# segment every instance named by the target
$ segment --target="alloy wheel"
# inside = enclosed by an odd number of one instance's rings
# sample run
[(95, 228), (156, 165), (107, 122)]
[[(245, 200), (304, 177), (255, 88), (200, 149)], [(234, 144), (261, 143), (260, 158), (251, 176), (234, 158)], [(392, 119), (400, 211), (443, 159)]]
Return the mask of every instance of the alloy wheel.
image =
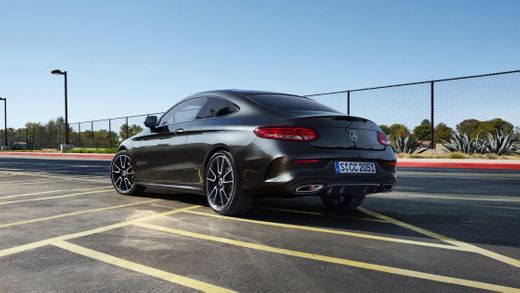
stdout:
[(134, 185), (134, 172), (130, 157), (124, 154), (121, 154), (113, 159), (111, 167), (111, 176), (114, 187), (121, 193), (126, 193), (131, 190)]
[(208, 168), (206, 172), (206, 192), (210, 206), (215, 210), (220, 211), (224, 209), (232, 200), (235, 192), (234, 188), (235, 186), (235, 175), (230, 161), (228, 157), (222, 154), (219, 154), (211, 159), (208, 165)]

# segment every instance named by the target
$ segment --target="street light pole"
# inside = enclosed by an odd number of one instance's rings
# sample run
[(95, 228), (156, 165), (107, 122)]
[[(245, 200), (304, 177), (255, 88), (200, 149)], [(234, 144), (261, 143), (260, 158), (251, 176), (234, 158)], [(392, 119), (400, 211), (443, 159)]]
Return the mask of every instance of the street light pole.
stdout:
[(67, 79), (67, 71), (62, 71), (58, 69), (56, 69), (50, 72), (55, 75), (63, 75), (64, 77), (64, 87), (65, 107), (65, 144), (68, 145), (69, 143), (69, 133), (68, 114), (68, 98)]
[(7, 99), (5, 98), (0, 97), (0, 100), (3, 100), (4, 102), (4, 146), (8, 147), (7, 136)]
[(67, 71), (64, 71), (64, 82), (65, 100), (65, 125), (66, 129), (65, 134), (66, 143), (68, 146), (69, 142), (69, 133), (68, 114), (68, 99), (67, 80)]

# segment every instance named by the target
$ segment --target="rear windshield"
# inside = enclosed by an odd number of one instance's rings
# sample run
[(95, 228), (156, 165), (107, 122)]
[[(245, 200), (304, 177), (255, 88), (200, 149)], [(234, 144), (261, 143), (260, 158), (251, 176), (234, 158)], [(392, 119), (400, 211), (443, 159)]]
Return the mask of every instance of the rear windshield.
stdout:
[(258, 94), (248, 96), (249, 98), (263, 106), (270, 109), (283, 110), (312, 111), (339, 112), (331, 108), (321, 104), (311, 99), (304, 97), (288, 95), (276, 94)]

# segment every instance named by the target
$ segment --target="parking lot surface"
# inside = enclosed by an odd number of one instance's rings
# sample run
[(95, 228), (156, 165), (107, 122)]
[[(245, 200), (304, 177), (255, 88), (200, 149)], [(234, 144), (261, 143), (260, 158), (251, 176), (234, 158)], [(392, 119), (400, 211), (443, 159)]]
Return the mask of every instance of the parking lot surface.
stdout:
[(435, 292), (520, 291), (520, 172), (513, 171), (418, 169), (402, 169), (398, 171), (398, 185), (395, 192), (368, 196), (364, 204), (354, 213), (334, 213), (326, 210), (318, 198), (278, 199), (258, 199), (253, 211), (245, 217), (221, 217), (207, 207), (204, 197), (150, 190), (137, 197), (121, 196), (112, 189), (109, 179), (109, 161), (0, 158), (0, 292), (41, 291), (75, 292), (96, 291), (141, 291), (154, 292), (203, 291), (299, 292), (362, 291)]

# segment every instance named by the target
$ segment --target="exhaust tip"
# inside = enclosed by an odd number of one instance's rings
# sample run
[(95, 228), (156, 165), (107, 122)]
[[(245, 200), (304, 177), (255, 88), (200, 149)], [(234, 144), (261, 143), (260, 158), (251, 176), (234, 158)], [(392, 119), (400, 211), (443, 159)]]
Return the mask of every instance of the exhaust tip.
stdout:
[(382, 185), (383, 191), (388, 192), (393, 191), (394, 189), (394, 185), (392, 184), (384, 184)]
[(324, 188), (324, 185), (322, 184), (306, 184), (308, 185), (303, 185), (296, 188), (295, 192), (298, 193), (313, 193), (318, 191)]

